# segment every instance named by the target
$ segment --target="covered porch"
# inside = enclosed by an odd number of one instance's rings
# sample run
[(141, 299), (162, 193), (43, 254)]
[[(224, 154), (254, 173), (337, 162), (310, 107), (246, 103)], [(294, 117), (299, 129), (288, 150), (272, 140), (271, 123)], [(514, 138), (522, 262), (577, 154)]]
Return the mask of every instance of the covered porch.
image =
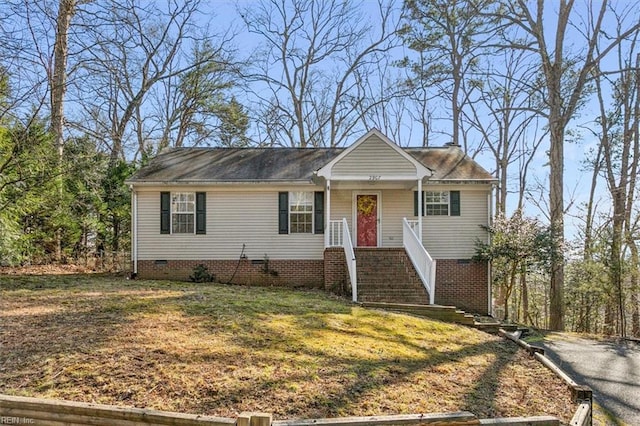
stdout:
[[(358, 273), (358, 249), (367, 249), (368, 253), (374, 250), (404, 249), (408, 258), (428, 295), (428, 303), (434, 304), (436, 267), (435, 261), (422, 245), (423, 225), (423, 185), (432, 174), (430, 170), (374, 129), (339, 156), (316, 172), (317, 178), (325, 186), (325, 250), (337, 247), (343, 248), (353, 300), (358, 301), (358, 285), (363, 283), (363, 274)], [(380, 262), (380, 268), (389, 268), (390, 262)], [(395, 282), (388, 282), (389, 286), (400, 285)]]

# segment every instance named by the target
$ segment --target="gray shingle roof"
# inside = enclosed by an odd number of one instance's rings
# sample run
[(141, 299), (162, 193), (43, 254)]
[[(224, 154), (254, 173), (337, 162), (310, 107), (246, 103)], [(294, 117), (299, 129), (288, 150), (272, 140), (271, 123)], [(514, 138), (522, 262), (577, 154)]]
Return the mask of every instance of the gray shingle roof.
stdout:
[(404, 150), (434, 172), (430, 180), (434, 180), (491, 181), (495, 181), (494, 177), (475, 161), (468, 156), (458, 147), (439, 147), (435, 148), (407, 148)]
[[(126, 181), (130, 183), (184, 183), (267, 182), (311, 181), (314, 172), (319, 169), (341, 153), (346, 148), (173, 148), (158, 155)], [(407, 152), (434, 172), (431, 180), (494, 180), (490, 174), (455, 146), (445, 148), (406, 148)]]

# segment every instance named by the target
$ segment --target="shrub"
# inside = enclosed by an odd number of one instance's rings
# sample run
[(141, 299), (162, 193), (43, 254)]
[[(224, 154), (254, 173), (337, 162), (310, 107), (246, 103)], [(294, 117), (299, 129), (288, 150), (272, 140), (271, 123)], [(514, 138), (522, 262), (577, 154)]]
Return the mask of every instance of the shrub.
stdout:
[(190, 281), (198, 283), (209, 282), (213, 282), (215, 279), (215, 275), (209, 272), (207, 267), (203, 264), (199, 264), (194, 267), (192, 275), (189, 276)]

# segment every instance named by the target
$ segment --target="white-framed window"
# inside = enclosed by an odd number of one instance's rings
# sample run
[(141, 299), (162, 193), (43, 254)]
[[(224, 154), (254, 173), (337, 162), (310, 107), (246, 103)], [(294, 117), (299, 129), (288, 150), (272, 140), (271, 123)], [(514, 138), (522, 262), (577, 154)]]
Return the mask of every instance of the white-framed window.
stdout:
[(289, 192), (289, 233), (313, 233), (313, 221), (314, 193), (312, 192)]
[(191, 234), (195, 233), (195, 221), (196, 207), (195, 192), (173, 192), (171, 195), (171, 234), (184, 233)]
[(438, 216), (442, 215), (445, 216), (449, 215), (450, 197), (449, 191), (425, 191), (424, 195), (425, 215), (430, 216)]

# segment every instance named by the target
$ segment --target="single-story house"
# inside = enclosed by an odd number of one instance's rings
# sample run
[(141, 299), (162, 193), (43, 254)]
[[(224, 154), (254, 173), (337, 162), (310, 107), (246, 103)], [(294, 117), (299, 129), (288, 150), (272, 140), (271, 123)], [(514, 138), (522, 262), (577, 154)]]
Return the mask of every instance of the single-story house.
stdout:
[(456, 146), (417, 148), (401, 148), (378, 130), (371, 130), (347, 148), (175, 148), (164, 151), (126, 180), (132, 191), (132, 270), (138, 277), (161, 279), (187, 279), (197, 265), (204, 264), (218, 281), (242, 284), (304, 286), (351, 294), (354, 301), (379, 301), (451, 305), (480, 314), (490, 313), (490, 276), (488, 263), (471, 261), (477, 240), (487, 241), (489, 237), (485, 227), (491, 220), (491, 194), (495, 178)]

